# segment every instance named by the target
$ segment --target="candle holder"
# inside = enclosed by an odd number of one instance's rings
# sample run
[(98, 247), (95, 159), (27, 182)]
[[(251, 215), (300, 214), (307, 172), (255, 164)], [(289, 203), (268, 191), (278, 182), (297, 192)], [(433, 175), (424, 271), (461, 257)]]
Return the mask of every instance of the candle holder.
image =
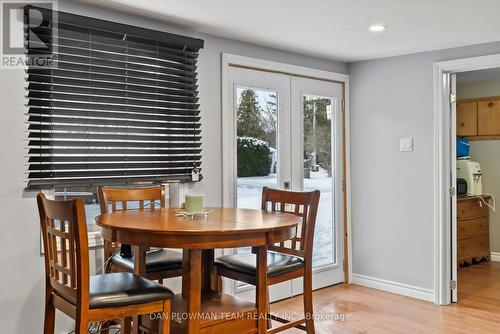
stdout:
[(185, 197), (185, 211), (188, 213), (194, 214), (203, 213), (204, 211), (204, 195), (202, 194), (187, 194)]
[(185, 197), (185, 204), (184, 209), (177, 211), (177, 215), (181, 216), (190, 217), (192, 218), (196, 216), (203, 216), (206, 218), (208, 215), (209, 211), (205, 210), (204, 203), (204, 194), (187, 194)]

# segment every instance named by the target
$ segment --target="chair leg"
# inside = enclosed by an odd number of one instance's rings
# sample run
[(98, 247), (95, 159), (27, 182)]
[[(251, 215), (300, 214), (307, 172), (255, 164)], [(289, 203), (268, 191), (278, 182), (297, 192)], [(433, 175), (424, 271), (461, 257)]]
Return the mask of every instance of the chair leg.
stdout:
[(213, 268), (212, 279), (212, 289), (216, 292), (222, 292), (222, 275), (219, 274), (217, 267), (215, 267)]
[(88, 321), (87, 319), (80, 316), (77, 316), (77, 318), (75, 324), (75, 334), (88, 334)]
[(163, 318), (161, 326), (161, 334), (169, 334), (170, 332), (170, 323), (171, 313), (170, 315), (171, 309), (171, 301), (166, 299), (163, 303)]
[(312, 292), (312, 272), (306, 272), (305, 276), (304, 274), (303, 285), (304, 311), (304, 315), (306, 319), (307, 334), (315, 334), (314, 319), (313, 307)]
[[(105, 261), (109, 260), (110, 261), (104, 266), (103, 270), (105, 274), (115, 272), (113, 269), (111, 261), (108, 259), (110, 259), (113, 254), (112, 249), (112, 245), (108, 242), (107, 241), (104, 245), (104, 261)], [(117, 323), (115, 319), (112, 321), (108, 320), (103, 322), (101, 326), (102, 330), (101, 329), (100, 334), (109, 334), (109, 327)]]
[(135, 333), (139, 333), (139, 325), (141, 318), (141, 316), (134, 316), (132, 322), (132, 333), (137, 334)]
[(120, 333), (125, 334), (131, 334), (132, 332), (132, 318), (130, 317), (126, 317), (121, 319), (120, 318), (121, 328)]
[(103, 249), (104, 257), (103, 261), (107, 262), (104, 267), (103, 270), (104, 273), (108, 273), (112, 271), (111, 266), (112, 268), (111, 261), (111, 256), (113, 255), (112, 248), (112, 244), (108, 241), (104, 241), (104, 245)]
[(270, 311), (270, 306), (269, 289), (269, 285), (266, 290), (267, 297), (266, 295), (267, 303), (267, 311), (266, 315), (267, 319), (267, 328), (270, 329), (272, 328), (272, 321), (270, 315), (271, 309)]
[(44, 334), (54, 334), (55, 328), (55, 308), (52, 302), (52, 299), (50, 295), (46, 298), (45, 312), (44, 317)]
[(223, 282), (222, 275), (218, 275), (217, 278), (216, 284), (217, 290), (218, 292), (222, 292), (223, 288)]

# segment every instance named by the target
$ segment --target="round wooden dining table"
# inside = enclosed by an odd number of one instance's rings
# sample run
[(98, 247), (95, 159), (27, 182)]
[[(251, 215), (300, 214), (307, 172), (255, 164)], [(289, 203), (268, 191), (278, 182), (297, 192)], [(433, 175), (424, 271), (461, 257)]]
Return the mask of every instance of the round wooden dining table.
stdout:
[[(183, 258), (182, 295), (174, 297), (173, 308), (174, 312), (178, 310), (189, 315), (172, 324), (180, 326), (175, 332), (194, 333), (233, 331), (237, 329), (239, 333), (266, 333), (267, 298), (266, 289), (267, 267), (267, 246), (296, 237), (298, 225), (302, 221), (301, 217), (286, 213), (247, 209), (221, 208), (208, 208), (207, 215), (185, 216), (179, 213), (179, 209), (169, 208), (116, 211), (96, 217), (96, 224), (101, 227), (101, 235), (109, 241), (132, 245), (134, 250), (134, 272), (139, 275), (145, 272), (145, 253), (148, 247), (178, 248), (183, 250)], [(257, 259), (257, 282), (256, 303), (250, 305), (234, 297), (222, 294), (215, 288), (213, 275), (214, 249), (244, 247), (255, 246)], [(229, 319), (195, 316), (216, 311), (220, 315), (226, 311), (239, 312), (243, 310), (253, 310), (256, 317), (252, 318), (226, 315)]]

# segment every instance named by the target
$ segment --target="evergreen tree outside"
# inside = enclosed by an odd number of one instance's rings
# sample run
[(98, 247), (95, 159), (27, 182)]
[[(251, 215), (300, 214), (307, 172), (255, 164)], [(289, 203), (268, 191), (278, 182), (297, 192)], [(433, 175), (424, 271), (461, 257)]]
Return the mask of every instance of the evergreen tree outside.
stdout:
[(272, 152), (276, 146), (277, 114), (277, 94), (264, 91), (256, 91), (252, 89), (238, 89), (237, 122), (237, 137), (238, 177), (259, 176), (266, 176), (271, 172)]
[(246, 136), (266, 141), (271, 148), (276, 148), (277, 120), (277, 97), (276, 93), (263, 91), (263, 97), (259, 104), (259, 97), (256, 91), (251, 89), (243, 89), (239, 94), (239, 98), (237, 110), (237, 135), (240, 137)]
[(264, 140), (265, 136), (261, 114), (261, 109), (259, 106), (257, 95), (255, 91), (251, 89), (246, 89), (241, 92), (237, 110), (237, 136), (241, 137), (246, 136)]

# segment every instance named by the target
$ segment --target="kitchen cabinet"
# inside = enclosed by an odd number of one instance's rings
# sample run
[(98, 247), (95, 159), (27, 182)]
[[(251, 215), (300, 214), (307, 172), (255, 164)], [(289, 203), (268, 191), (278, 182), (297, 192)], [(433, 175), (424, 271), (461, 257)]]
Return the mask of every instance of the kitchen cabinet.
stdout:
[(463, 100), (457, 102), (456, 123), (456, 128), (457, 136), (469, 138), (471, 140), (496, 140), (500, 139), (500, 97), (486, 97), (488, 98), (483, 98)]
[[(458, 197), (457, 202), (457, 259), (459, 265), (472, 264), (490, 260), (489, 237), (489, 207), (477, 197)], [(490, 200), (490, 196), (482, 196), (486, 202)]]
[(457, 103), (457, 107), (456, 121), (457, 127), (457, 136), (476, 136), (478, 131), (478, 111), (477, 109), (478, 103), (474, 101), (470, 102)]
[(484, 101), (477, 101), (477, 122), (478, 126), (477, 133), (479, 135), (500, 135), (500, 100), (488, 100)]

